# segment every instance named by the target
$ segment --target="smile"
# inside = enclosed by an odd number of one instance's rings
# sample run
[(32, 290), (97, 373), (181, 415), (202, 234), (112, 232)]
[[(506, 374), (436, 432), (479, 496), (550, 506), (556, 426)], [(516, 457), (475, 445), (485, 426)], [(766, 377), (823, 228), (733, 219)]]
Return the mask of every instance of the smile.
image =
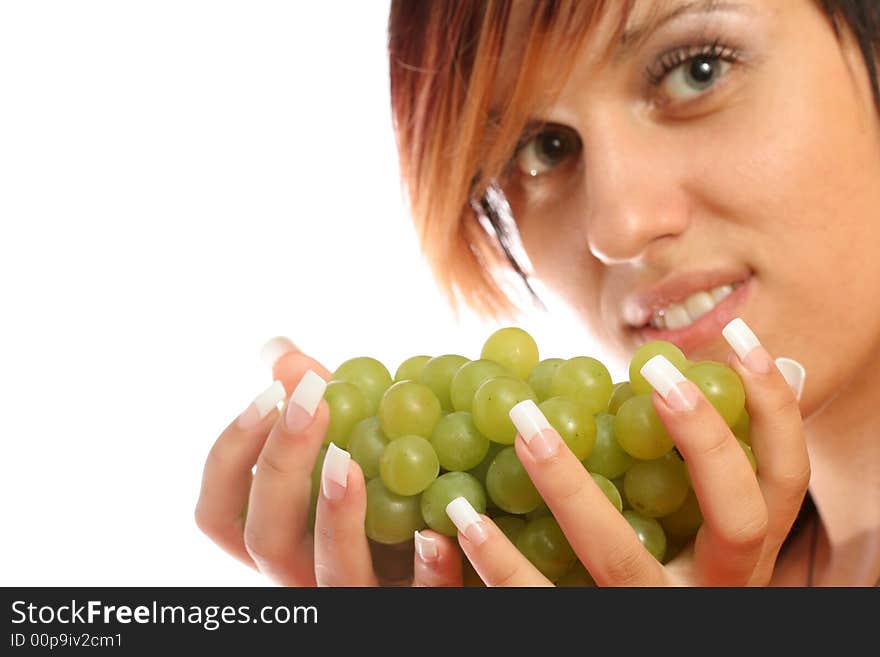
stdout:
[(649, 323), (653, 328), (663, 330), (675, 330), (688, 326), (713, 309), (724, 299), (743, 283), (737, 282), (732, 284), (718, 286), (712, 289), (697, 292), (689, 296), (681, 303), (673, 303), (653, 313)]

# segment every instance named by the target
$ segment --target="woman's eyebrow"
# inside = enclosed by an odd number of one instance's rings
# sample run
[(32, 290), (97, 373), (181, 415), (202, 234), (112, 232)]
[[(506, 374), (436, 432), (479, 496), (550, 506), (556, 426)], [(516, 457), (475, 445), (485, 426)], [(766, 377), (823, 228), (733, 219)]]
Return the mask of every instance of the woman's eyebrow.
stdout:
[(753, 8), (744, 3), (727, 0), (691, 0), (680, 4), (665, 13), (654, 11), (643, 21), (628, 27), (624, 30), (620, 40), (617, 56), (620, 56), (636, 47), (654, 32), (664, 25), (683, 16), (694, 14), (704, 14), (722, 12), (749, 12)]
[[(754, 13), (755, 8), (747, 3), (733, 0), (689, 0), (678, 4), (665, 12), (659, 11), (664, 7), (655, 5), (655, 9), (639, 22), (635, 22), (623, 30), (618, 46), (609, 54), (612, 59), (619, 61), (627, 54), (635, 49), (652, 34), (665, 24), (688, 15), (720, 13)], [(490, 136), (500, 129), (501, 120), (505, 109), (493, 103), (489, 111), (486, 124), (486, 135)], [(533, 120), (529, 125), (533, 128), (543, 122)], [(526, 130), (531, 129), (527, 125)]]

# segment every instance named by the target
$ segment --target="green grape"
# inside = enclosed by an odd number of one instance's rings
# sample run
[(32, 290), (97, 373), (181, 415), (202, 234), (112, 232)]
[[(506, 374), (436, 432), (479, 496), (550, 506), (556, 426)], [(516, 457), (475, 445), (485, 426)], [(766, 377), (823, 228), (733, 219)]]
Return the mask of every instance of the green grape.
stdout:
[(327, 386), (324, 395), (329, 408), (329, 421), (324, 439), (324, 445), (332, 442), (341, 448), (346, 448), (349, 435), (355, 424), (370, 415), (368, 400), (358, 387), (351, 383), (340, 381), (330, 381)]
[(470, 413), (466, 412), (455, 412), (442, 417), (435, 427), (430, 441), (437, 454), (441, 467), (449, 471), (464, 471), (477, 467), (486, 455), (489, 449), (490, 441), (477, 430)]
[(509, 372), (502, 366), (494, 361), (480, 359), (465, 363), (455, 373), (450, 384), (450, 395), (452, 407), (457, 411), (471, 412), (474, 394), (482, 383), (497, 376), (510, 376)]
[(622, 404), (614, 420), (614, 433), (618, 443), (622, 449), (635, 458), (645, 460), (651, 460), (661, 457), (673, 448), (673, 443), (654, 408), (651, 394), (637, 394)]
[(619, 512), (623, 512), (623, 503), (621, 495), (614, 483), (605, 477), (595, 473), (590, 473), (596, 483), (611, 503)]
[(712, 361), (701, 361), (691, 366), (685, 373), (686, 378), (694, 382), (708, 400), (716, 409), (728, 426), (733, 426), (744, 412), (745, 391), (741, 380), (736, 372), (726, 365)]
[(353, 458), (361, 468), (366, 479), (371, 479), (379, 476), (379, 459), (385, 447), (389, 441), (382, 431), (378, 416), (373, 416), (360, 421), (355, 425), (349, 437), (347, 448)]
[(389, 441), (379, 459), (380, 477), (387, 488), (398, 495), (411, 496), (422, 492), (437, 478), (439, 471), (439, 463), (436, 453), (428, 440), (418, 435), (408, 435)]
[(394, 383), (405, 380), (418, 381), (425, 364), (431, 359), (431, 356), (421, 355), (413, 356), (403, 361), (398, 368), (394, 377)]
[(308, 524), (310, 531), (314, 530), (317, 503), (320, 490), (320, 483), (323, 464), (328, 447), (327, 445), (322, 445), (320, 449), (315, 463), (312, 469), (310, 479), (310, 500), (309, 507)]
[(424, 365), (419, 379), (421, 383), (429, 387), (440, 401), (442, 409), (450, 411), (455, 410), (452, 404), (450, 391), (452, 378), (462, 366), (470, 361), (461, 355), (447, 354), (432, 358)]
[(502, 515), (492, 519), (498, 527), (515, 546), (517, 539), (526, 525), (526, 521), (519, 517), (508, 515)]
[(514, 443), (517, 431), (509, 416), (510, 409), (518, 403), (527, 399), (536, 400), (535, 394), (524, 381), (512, 377), (503, 376), (490, 379), (482, 384), (476, 391), (473, 402), (472, 413), (474, 422), (478, 430), (492, 441), (503, 444), (510, 445)]
[(543, 502), (541, 497), (518, 458), (513, 447), (506, 447), (497, 454), (490, 465), (486, 477), (486, 487), (489, 497), (500, 509), (513, 514), (524, 514), (534, 510)]
[(384, 544), (396, 544), (411, 540), (415, 531), (426, 527), (420, 508), (420, 496), (400, 496), (387, 489), (380, 478), (375, 478), (366, 484), (367, 506), (366, 504), (365, 532), (371, 540)]
[(551, 397), (550, 388), (552, 383), (552, 379), (559, 366), (566, 361), (560, 358), (549, 358), (539, 362), (529, 375), (527, 382), (536, 394), (539, 401), (543, 401)]
[(663, 563), (666, 550), (667, 541), (663, 529), (657, 520), (646, 517), (632, 510), (624, 510), (623, 516), (633, 528), (643, 545), (659, 562)]
[(629, 382), (621, 382), (614, 385), (611, 397), (608, 403), (607, 412), (613, 415), (617, 413), (621, 404), (635, 394)]
[(587, 459), (583, 461), (586, 468), (592, 473), (601, 475), (609, 479), (614, 479), (625, 473), (635, 460), (620, 446), (614, 432), (615, 416), (608, 413), (601, 412), (595, 416), (596, 430), (596, 437), (593, 448)]
[(741, 415), (731, 428), (734, 435), (741, 441), (749, 445), (751, 444), (750, 435), (750, 417), (747, 411), (744, 409)]
[(554, 581), (562, 577), (570, 568), (577, 558), (574, 552), (556, 520), (550, 515), (530, 521), (521, 531), (516, 542), (516, 546), (523, 555), (549, 580)]
[(655, 460), (637, 462), (627, 471), (624, 481), (624, 490), (626, 498), (634, 509), (644, 516), (656, 518), (670, 514), (679, 508), (685, 500), (690, 489), (684, 464), (675, 453), (671, 452)]
[(595, 581), (580, 561), (576, 561), (573, 565), (555, 584), (559, 587), (596, 587)]
[(381, 362), (371, 357), (358, 357), (346, 361), (336, 369), (332, 377), (333, 381), (342, 381), (350, 383), (359, 388), (366, 398), (369, 405), (369, 414), (375, 414), (383, 394), (390, 386), (392, 382), (389, 372)]
[(752, 469), (754, 473), (757, 473), (757, 463), (752, 449), (750, 445), (739, 439), (737, 439), (741, 447), (745, 453), (750, 463)]
[(593, 449), (596, 437), (597, 430), (595, 418), (587, 406), (574, 400), (562, 397), (553, 397), (543, 402), (538, 406), (551, 425), (560, 435), (569, 448), (578, 460), (583, 460), (589, 456)]
[(414, 381), (406, 380), (394, 384), (387, 390), (380, 403), (378, 415), (383, 433), (390, 439), (406, 435), (419, 435), (426, 438), (430, 437), (441, 415), (441, 404), (429, 387)]
[(316, 499), (320, 488), (321, 475), (323, 467), (323, 463), (328, 449), (328, 445), (322, 445), (320, 449), (315, 463), (312, 468), (310, 480), (311, 488), (310, 486), (311, 496)]
[(683, 504), (674, 512), (659, 519), (660, 523), (668, 537), (678, 539), (686, 539), (695, 535), (702, 523), (703, 519), (695, 492), (690, 490)]
[(552, 396), (560, 396), (569, 398), (585, 404), (591, 414), (595, 414), (606, 409), (612, 393), (613, 385), (610, 374), (605, 366), (597, 359), (584, 356), (569, 359), (559, 366), (554, 374), (550, 389)]
[(642, 344), (634, 353), (629, 366), (629, 383), (634, 394), (650, 394), (653, 390), (651, 384), (641, 375), (640, 370), (648, 360), (657, 355), (663, 355), (678, 369), (683, 373), (688, 367), (689, 361), (680, 349), (675, 345), (669, 342), (657, 340)]
[(688, 465), (676, 448), (674, 451), (666, 455), (667, 457), (671, 454), (675, 455), (684, 465), (683, 472), (689, 488), (692, 489), (693, 487)]
[(484, 343), (481, 353), (481, 358), (497, 362), (512, 373), (516, 377), (522, 380), (527, 378), (539, 361), (538, 346), (532, 337), (524, 330), (514, 327), (507, 327), (494, 332)]
[(422, 493), (420, 506), (423, 519), (431, 529), (454, 538), (457, 534), (456, 528), (446, 513), (446, 507), (451, 501), (460, 496), (465, 497), (478, 513), (486, 513), (486, 496), (482, 484), (473, 476), (464, 472), (450, 472), (440, 476)]
[(546, 503), (542, 502), (538, 507), (524, 515), (529, 522), (530, 520), (550, 515), (553, 515)]
[(621, 496), (622, 504), (622, 510), (632, 509), (632, 507), (629, 503), (624, 493), (624, 488), (625, 474), (611, 480), (617, 490), (619, 495)]
[(495, 457), (504, 447), (503, 445), (496, 443), (490, 441), (489, 448), (486, 455), (476, 467), (469, 470), (469, 473), (476, 477), (485, 487), (486, 483), (486, 475), (492, 461)]

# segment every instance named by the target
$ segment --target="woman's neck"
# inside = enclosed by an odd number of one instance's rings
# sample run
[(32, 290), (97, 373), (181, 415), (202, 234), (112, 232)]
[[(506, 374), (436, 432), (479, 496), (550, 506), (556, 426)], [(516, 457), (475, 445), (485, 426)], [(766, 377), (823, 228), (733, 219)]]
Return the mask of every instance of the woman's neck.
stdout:
[(877, 367), (867, 366), (831, 400), (809, 417), (805, 424), (807, 443), (812, 469), (810, 491), (820, 515), (829, 550), (824, 574), (818, 578), (817, 584), (827, 583), (836, 585), (876, 584), (880, 578), (880, 357), (873, 360)]

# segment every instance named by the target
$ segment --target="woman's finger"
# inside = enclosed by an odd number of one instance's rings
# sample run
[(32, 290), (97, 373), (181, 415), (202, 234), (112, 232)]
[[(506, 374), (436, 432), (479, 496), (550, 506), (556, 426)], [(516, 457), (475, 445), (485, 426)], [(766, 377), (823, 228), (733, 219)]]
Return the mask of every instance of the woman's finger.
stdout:
[(377, 586), (377, 581), (373, 568), (369, 546), (364, 529), (366, 506), (366, 491), (362, 472), (357, 463), (352, 460), (348, 452), (330, 443), (323, 463), (320, 488), (316, 513), (314, 540), (315, 577), (318, 586)]
[(277, 380), (252, 401), (241, 415), (226, 428), (211, 448), (204, 467), (200, 493), (195, 512), (196, 523), (203, 532), (223, 549), (247, 565), (256, 567), (245, 546), (243, 538), (244, 512), (247, 504), (252, 476), (251, 471), (271, 429), (278, 417), (277, 404), (285, 400), (284, 386)]
[(288, 393), (292, 392), (305, 371), (311, 370), (327, 381), (331, 380), (333, 374), (316, 360), (299, 350), (293, 342), (285, 337), (276, 337), (266, 342), (261, 351), (261, 356), (264, 362), (272, 369), (273, 379), (281, 381)]
[(327, 382), (312, 370), (303, 373), (282, 415), (274, 425), (259, 456), (251, 488), (247, 517), (244, 530), (244, 540), (248, 551), (261, 571), (278, 583), (301, 586), (314, 584), (314, 573), (311, 538), (307, 530), (308, 513), (311, 490), (311, 472), (324, 438), (329, 415), (328, 407), (322, 398)]
[(446, 511), (458, 530), (458, 538), (460, 546), (483, 581), (490, 587), (517, 587), (552, 586), (551, 582), (532, 565), (517, 549), (504, 534), (488, 517), (478, 514), (465, 497), (458, 497), (447, 505)]
[(542, 497), (552, 512), (577, 556), (600, 586), (656, 586), (666, 584), (667, 580), (662, 566), (644, 547), (632, 527), (611, 503), (533, 401), (528, 400), (519, 403), (509, 412), (518, 432), (515, 444), (516, 453)]
[(746, 455), (723, 419), (694, 383), (690, 381), (664, 356), (658, 355), (649, 359), (640, 372), (654, 388), (653, 403), (662, 423), (685, 460), (704, 520), (695, 542), (695, 564), (704, 584), (727, 585), (741, 585), (748, 582), (760, 557), (767, 533), (768, 513), (764, 498)]
[(452, 539), (437, 532), (429, 530), (415, 532), (414, 536), (415, 546), (413, 587), (461, 587), (463, 582), (461, 552)]
[(761, 563), (772, 569), (776, 556), (796, 517), (810, 481), (810, 465), (797, 395), (802, 390), (805, 374), (803, 367), (791, 359), (778, 359), (789, 374), (791, 382), (784, 376), (779, 366), (742, 319), (736, 318), (725, 327), (722, 333), (737, 355), (729, 358), (728, 362), (741, 378), (746, 392), (746, 407), (750, 420), (750, 442), (758, 464), (757, 477), (767, 506), (769, 517), (768, 539)]

